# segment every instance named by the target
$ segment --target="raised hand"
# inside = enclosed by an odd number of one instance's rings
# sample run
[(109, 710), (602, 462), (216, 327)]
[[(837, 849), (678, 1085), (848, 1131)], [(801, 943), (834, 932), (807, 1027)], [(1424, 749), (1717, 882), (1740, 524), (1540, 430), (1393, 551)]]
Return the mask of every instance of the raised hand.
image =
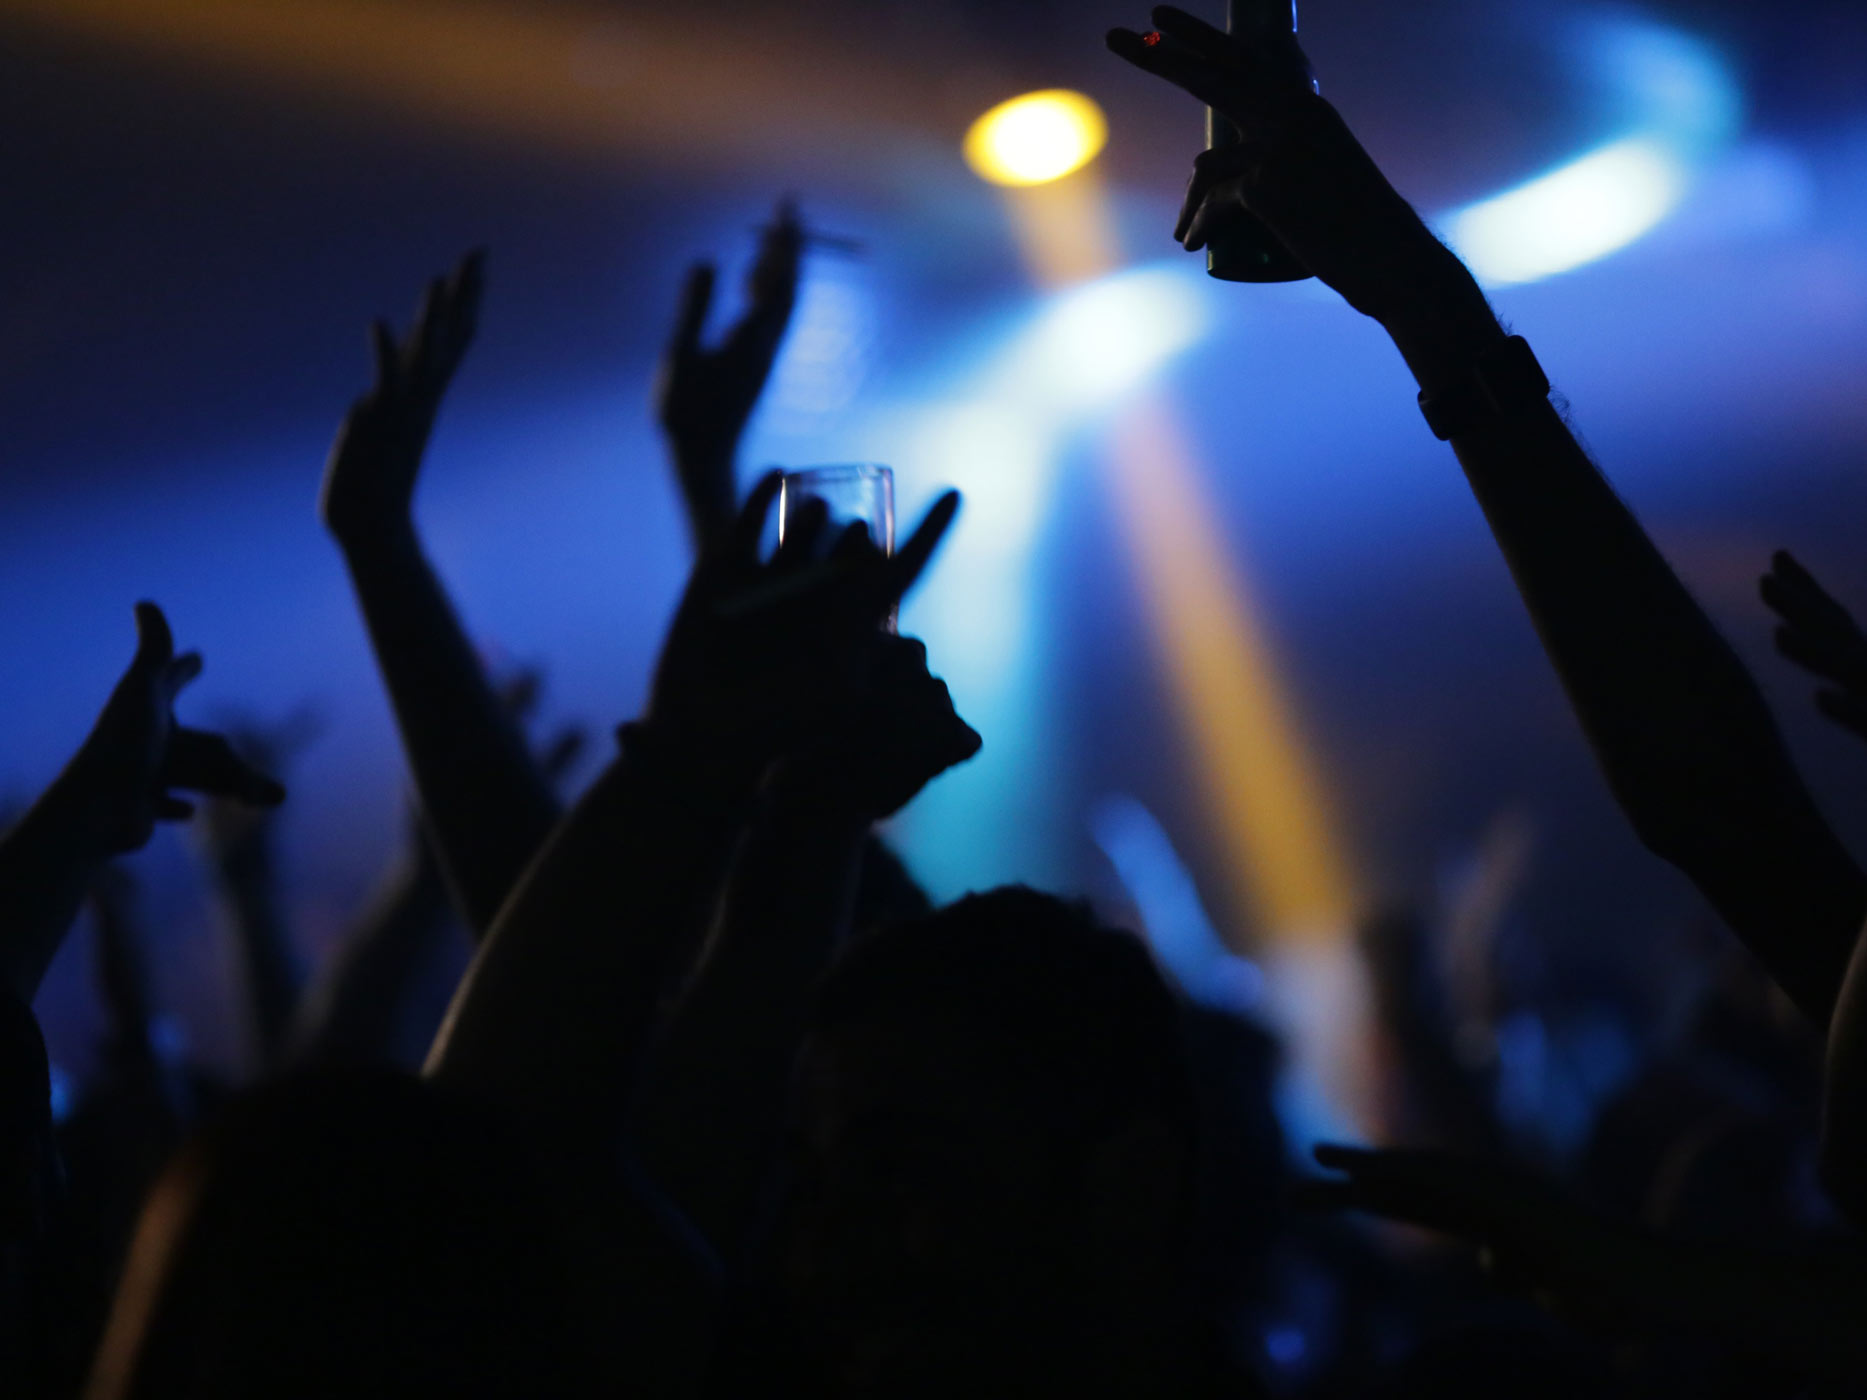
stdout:
[(1479, 1249), (1489, 1271), (1503, 1285), (1535, 1295), (1540, 1302), (1578, 1323), (1647, 1332), (1681, 1317), (1688, 1301), (1657, 1282), (1667, 1272), (1658, 1244), (1640, 1232), (1611, 1224), (1521, 1167), (1508, 1162), (1438, 1151), (1358, 1149), (1324, 1144), (1313, 1149), (1317, 1163), (1342, 1175), (1303, 1183), (1298, 1200), (1314, 1208), (1355, 1210), (1450, 1235)]
[(811, 742), (838, 711), (847, 683), (847, 669), (922, 572), (958, 510), (958, 492), (942, 495), (898, 554), (884, 557), (870, 542), (862, 525), (849, 526), (826, 555), (820, 548), (828, 523), (820, 507), (801, 512), (770, 561), (759, 560), (760, 536), (782, 478), (773, 471), (756, 486), (728, 536), (698, 563), (662, 653), (646, 718), (652, 729), (696, 737), (753, 776), (787, 753)]
[(829, 797), (838, 807), (866, 823), (895, 814), (939, 774), (973, 757), (983, 745), (979, 735), (956, 712), (946, 685), (927, 669), (925, 645), (918, 640), (877, 631), (857, 643), (847, 692), (826, 713), (821, 737), (784, 764), (783, 782), (803, 785)]
[[(561, 725), (545, 735), (528, 741), (540, 773), (554, 787), (567, 778), (587, 749), (589, 734), (585, 728), (574, 722)], [(515, 723), (523, 730), (528, 730), (536, 714), (545, 685), (543, 672), (533, 665), (516, 669), (498, 687), (500, 701)]]
[(710, 263), (697, 264), (687, 275), (673, 333), (662, 361), (654, 393), (657, 416), (670, 440), (677, 477), (697, 543), (704, 551), (729, 529), (735, 513), (734, 462), (738, 442), (765, 386), (796, 301), (803, 233), (793, 205), (786, 199), (763, 234), (758, 255), (747, 280), (747, 310), (718, 343), (708, 348), (701, 340), (712, 303), (717, 272)]
[(1776, 648), (1785, 658), (1835, 685), (1817, 692), (1817, 707), (1832, 721), (1867, 740), (1867, 636), (1846, 609), (1786, 550), (1773, 555), (1771, 571), (1760, 580), (1761, 598), (1782, 620), (1775, 634)]
[(1414, 295), (1408, 281), (1434, 274), (1456, 279), (1463, 271), (1379, 170), (1330, 103), (1317, 95), (1293, 39), (1251, 42), (1225, 33), (1177, 8), (1162, 5), (1152, 10), (1153, 34), (1115, 29), (1107, 35), (1108, 48), (1132, 64), (1181, 88), (1234, 121), (1244, 142), (1199, 154), (1174, 234), (1189, 251), (1203, 247), (1211, 229), (1238, 209), (1256, 214), (1303, 265), (1363, 313), (1385, 321)]
[[(270, 827), (270, 812), (232, 799), (211, 799), (202, 809), (199, 830), (202, 847), (224, 878), (236, 881), (262, 873), (267, 862), (266, 837)], [(233, 749), (252, 765), (272, 773), (284, 772), (318, 737), (322, 722), (310, 708), (301, 707), (270, 723), (246, 714), (224, 717), (223, 724)]]
[(136, 605), (139, 647), (83, 745), (21, 821), (0, 842), (0, 990), (28, 1005), (104, 862), (147, 844), (158, 821), (187, 819), (194, 809), (177, 791), (229, 798), (257, 806), (277, 805), (285, 795), (279, 784), (242, 762), (222, 735), (178, 725), (172, 711), (179, 692), (202, 672), (198, 653), (175, 654), (170, 627), (159, 608), (147, 602)]
[(450, 277), (431, 282), (412, 330), (399, 344), (384, 323), (375, 324), (376, 383), (350, 410), (326, 467), (320, 508), (347, 565), (395, 715), (424, 815), (461, 914), (475, 937), (482, 935), (559, 815), (559, 804), (509, 712), (500, 702), (437, 575), (426, 558), (411, 513), (414, 485), (439, 403), (473, 336), (482, 292), (482, 256), (469, 253)]
[(285, 797), (281, 785), (245, 763), (222, 735), (177, 724), (171, 711), (179, 693), (201, 673), (203, 662), (198, 652), (175, 654), (170, 627), (158, 606), (145, 601), (135, 608), (139, 639), (137, 652), (84, 743), (54, 785), (60, 803), (74, 818), (73, 834), (84, 839), (91, 854), (104, 858), (137, 849), (148, 842), (157, 820), (184, 820), (193, 814), (193, 804), (173, 794), (178, 790), (231, 799), (252, 806), (275, 806)]
[(442, 398), (474, 335), (483, 288), (483, 252), (468, 252), (450, 276), (431, 280), (409, 333), (398, 342), (387, 322), (376, 320), (370, 329), (375, 359), (375, 383), (354, 403), (338, 434), (327, 463), (320, 501), (320, 514), (333, 535), (346, 542), (408, 525), (416, 476)]

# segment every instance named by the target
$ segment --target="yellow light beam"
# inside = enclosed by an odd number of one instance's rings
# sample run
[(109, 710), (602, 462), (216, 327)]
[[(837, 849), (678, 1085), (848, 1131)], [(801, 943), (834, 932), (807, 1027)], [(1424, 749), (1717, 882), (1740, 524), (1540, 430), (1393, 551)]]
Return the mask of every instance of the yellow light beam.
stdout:
[(1322, 790), (1243, 576), (1232, 565), (1176, 415), (1156, 396), (1125, 410), (1116, 424), (1106, 462), (1116, 507), (1167, 671), (1203, 801), (1223, 837), (1230, 901), (1274, 941), (1303, 944), (1340, 939), (1352, 925), (1356, 893), (1327, 812)]
[[(1352, 926), (1356, 896), (1305, 741), (1279, 679), (1280, 673), (1244, 580), (1214, 523), (1218, 519), (1175, 413), (1156, 396), (1119, 413), (1111, 440), (1107, 467), (1122, 524), (1205, 806), (1227, 852), (1227, 896), (1234, 911), (1272, 940), (1313, 945), (1342, 938)], [(1049, 290), (1115, 272), (1121, 257), (1107, 193), (1092, 162), (1105, 133), (1099, 109), (1052, 105), (1078, 95), (1046, 90), (1001, 104), (981, 117), (968, 134), (966, 156), (983, 177), (1001, 183), (1014, 234), (1034, 281)], [(1093, 140), (1076, 131), (1067, 112), (1085, 112)], [(1073, 171), (1064, 178), (1032, 179), (1044, 170)], [(1020, 114), (1045, 113), (1020, 125)]]

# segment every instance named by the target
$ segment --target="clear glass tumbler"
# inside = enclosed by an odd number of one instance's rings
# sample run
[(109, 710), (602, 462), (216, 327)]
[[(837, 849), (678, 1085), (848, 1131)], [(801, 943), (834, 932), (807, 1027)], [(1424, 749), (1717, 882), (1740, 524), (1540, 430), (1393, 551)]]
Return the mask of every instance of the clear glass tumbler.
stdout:
[[(833, 542), (847, 525), (858, 522), (866, 526), (871, 540), (885, 555), (895, 552), (894, 474), (888, 466), (876, 464), (838, 464), (786, 471), (782, 479), (779, 514), (779, 540), (782, 544), (798, 512), (810, 501), (822, 501), (828, 511), (829, 528), (822, 535), (826, 544)], [(896, 618), (892, 609), (885, 625), (894, 631)]]

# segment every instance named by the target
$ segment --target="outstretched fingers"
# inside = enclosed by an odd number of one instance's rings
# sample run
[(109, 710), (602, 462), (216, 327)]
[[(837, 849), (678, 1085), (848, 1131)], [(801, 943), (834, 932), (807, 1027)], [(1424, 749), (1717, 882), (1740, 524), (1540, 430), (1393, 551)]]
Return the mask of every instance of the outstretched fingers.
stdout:
[(814, 563), (822, 557), (821, 538), (830, 521), (828, 504), (820, 498), (809, 498), (782, 523), (779, 543), (770, 563), (774, 573), (791, 573)]
[(1783, 620), (1775, 635), (1777, 649), (1787, 660), (1856, 692), (1867, 690), (1867, 638), (1846, 608), (1831, 596), (1805, 567), (1783, 550), (1773, 557), (1771, 571), (1761, 578), (1759, 591), (1764, 602)]
[(158, 775), (161, 786), (229, 798), (254, 806), (276, 806), (285, 798), (284, 788), (277, 782), (248, 764), (238, 755), (224, 735), (177, 725), (171, 732)]
[(712, 264), (700, 261), (691, 267), (683, 281), (677, 313), (667, 351), (669, 358), (677, 361), (692, 357), (700, 352), (702, 334), (710, 312), (717, 273)]
[(794, 201), (788, 196), (779, 203), (773, 222), (764, 230), (757, 257), (748, 278), (749, 309), (731, 335), (733, 343), (773, 354), (794, 309), (799, 280), (804, 233)]
[(172, 631), (160, 607), (152, 601), (140, 601), (133, 607), (138, 636), (137, 650), (131, 668), (142, 670), (152, 675), (158, 674), (170, 665), (175, 654)]
[(1174, 237), (1190, 251), (1202, 247), (1207, 237), (1210, 215), (1210, 197), (1219, 186), (1240, 176), (1255, 175), (1264, 160), (1263, 151), (1256, 143), (1211, 148), (1195, 157), (1194, 168), (1174, 229)]
[(1441, 1152), (1358, 1149), (1322, 1143), (1312, 1151), (1317, 1164), (1343, 1174), (1338, 1178), (1303, 1183), (1301, 1202), (1320, 1208), (1357, 1210), (1470, 1238), (1488, 1235), (1486, 1203), (1492, 1193), (1483, 1191), (1470, 1166)]
[(957, 515), (961, 502), (961, 494), (956, 490), (948, 490), (935, 502), (905, 545), (887, 562), (886, 583), (890, 603), (897, 601), (911, 589), (924, 571)]
[(401, 352), (392, 328), (386, 320), (379, 318), (371, 322), (370, 337), (375, 370), (375, 390), (380, 396), (396, 393), (401, 380)]
[(1144, 34), (1121, 28), (1109, 30), (1105, 41), (1110, 50), (1140, 69), (1169, 82), (1203, 101), (1214, 103), (1217, 95), (1219, 75), (1211, 63), (1167, 40), (1160, 31)]

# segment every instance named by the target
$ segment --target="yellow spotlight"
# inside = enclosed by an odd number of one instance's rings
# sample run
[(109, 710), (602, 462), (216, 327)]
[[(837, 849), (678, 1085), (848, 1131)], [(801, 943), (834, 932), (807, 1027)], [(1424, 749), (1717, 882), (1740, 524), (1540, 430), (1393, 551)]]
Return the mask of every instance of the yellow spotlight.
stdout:
[(1074, 172), (1092, 161), (1107, 142), (1107, 122), (1099, 107), (1087, 96), (1070, 90), (1054, 89), (1030, 93), (999, 104), (975, 121), (966, 136), (962, 150), (970, 166), (986, 181), (1000, 185), (1023, 186), (1047, 183)]

